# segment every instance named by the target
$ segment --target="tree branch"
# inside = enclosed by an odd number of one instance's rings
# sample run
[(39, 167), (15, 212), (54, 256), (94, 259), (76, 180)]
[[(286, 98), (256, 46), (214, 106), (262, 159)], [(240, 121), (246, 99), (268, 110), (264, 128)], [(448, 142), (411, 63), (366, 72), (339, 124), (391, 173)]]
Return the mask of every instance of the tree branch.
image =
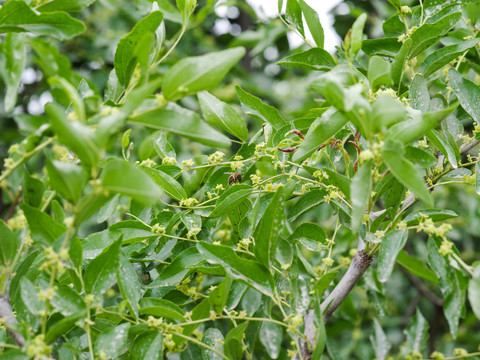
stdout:
[(25, 339), (23, 335), (13, 329), (18, 323), (12, 311), (10, 303), (7, 297), (0, 295), (0, 317), (4, 319), (7, 326), (7, 330), (15, 342), (22, 348), (25, 344)]

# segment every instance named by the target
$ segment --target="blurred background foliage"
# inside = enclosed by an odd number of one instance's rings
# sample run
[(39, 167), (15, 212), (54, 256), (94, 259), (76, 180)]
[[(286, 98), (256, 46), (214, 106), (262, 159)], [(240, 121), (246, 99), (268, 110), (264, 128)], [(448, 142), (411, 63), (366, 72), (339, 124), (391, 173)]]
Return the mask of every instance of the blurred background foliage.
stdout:
[[(289, 31), (278, 18), (268, 18), (254, 10), (248, 2), (240, 0), (225, 1), (220, 7), (214, 0), (199, 0), (199, 12), (174, 52), (156, 71), (164, 74), (177, 59), (241, 45), (247, 48), (247, 56), (227, 75), (226, 86), (216, 88), (212, 94), (240, 109), (234, 86), (241, 83), (242, 88), (277, 108), (286, 119), (299, 118), (318, 106), (315, 93), (308, 86), (316, 74), (311, 71), (279, 66), (276, 62), (292, 53), (287, 35)], [(0, 110), (0, 162), (7, 156), (7, 149), (13, 144), (21, 141), (25, 135), (47, 121), (43, 116), (43, 105), (52, 98), (68, 107), (69, 102), (63, 92), (52, 90), (42, 73), (47, 75), (60, 74), (79, 88), (82, 79), (87, 80), (89, 90), (87, 111), (98, 112), (113, 62), (116, 44), (151, 8), (153, 2), (145, 0), (98, 0), (91, 6), (75, 15), (87, 25), (86, 33), (67, 41), (31, 39), (31, 56), (23, 77), (14, 116)], [(452, 341), (447, 322), (443, 316), (440, 292), (428, 282), (411, 277), (401, 266), (396, 266), (390, 281), (384, 285), (376, 280), (374, 265), (356, 289), (347, 299), (327, 325), (327, 345), (331, 359), (374, 359), (374, 342), (383, 341), (375, 325), (379, 320), (394, 354), (402, 354), (405, 341), (404, 331), (418, 306), (430, 325), (429, 332), (428, 349), (450, 353), (458, 346), (475, 352), (480, 343), (480, 325), (472, 311), (467, 311), (468, 316), (461, 321), (456, 341)], [(473, 187), (451, 185), (437, 189), (434, 194), (437, 208), (449, 208), (462, 215), (452, 221), (455, 229), (449, 234), (468, 264), (480, 258), (480, 198), (476, 196)], [(377, 38), (382, 35), (382, 22), (396, 11), (386, 0), (346, 0), (335, 6), (331, 12), (336, 32), (343, 39), (360, 13), (367, 12), (369, 16), (365, 29), (368, 38)], [(336, 225), (331, 219), (332, 211), (328, 204), (324, 204), (295, 220), (291, 228), (307, 221), (318, 223), (331, 235)], [(166, 0), (159, 0), (159, 6), (164, 13), (167, 44), (181, 28), (181, 20), (173, 4)], [(172, 136), (170, 141), (177, 152), (178, 162), (206, 152), (208, 148), (180, 137)], [(141, 160), (147, 157), (144, 143), (153, 131), (139, 128), (132, 133), (133, 150), (131, 158)], [(406, 250), (419, 258), (427, 258), (426, 235), (410, 233)], [(354, 237), (346, 229), (337, 234), (335, 253), (348, 253), (354, 245)], [(1, 218), (11, 217), (11, 205), (16, 195), (3, 190), (0, 205)], [(83, 223), (79, 236), (101, 230), (96, 221)], [(179, 100), (182, 106), (198, 111), (199, 107), (195, 97), (190, 96)], [(249, 134), (257, 133), (262, 124), (253, 118), (248, 118)], [(472, 128), (471, 119), (466, 119), (463, 124), (466, 130)], [(35, 172), (35, 157), (28, 165)], [(471, 12), (480, 11), (477, 4), (473, 4)], [(292, 52), (307, 50), (307, 46), (301, 46)], [(260, 301), (260, 297), (250, 297), (251, 302)], [(402, 1), (409, 6), (415, 1)], [(8, 179), (15, 186), (15, 179)], [(312, 258), (311, 263), (319, 262)]]

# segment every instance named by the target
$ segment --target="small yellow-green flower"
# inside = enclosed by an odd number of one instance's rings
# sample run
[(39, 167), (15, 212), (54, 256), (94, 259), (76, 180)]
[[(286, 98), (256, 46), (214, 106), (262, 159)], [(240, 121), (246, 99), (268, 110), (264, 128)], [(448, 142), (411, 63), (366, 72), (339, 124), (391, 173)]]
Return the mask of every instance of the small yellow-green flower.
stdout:
[(210, 155), (209, 156), (208, 161), (209, 159), (209, 163), (214, 164), (222, 162), (225, 155), (224, 153), (220, 151), (216, 151), (216, 152)]
[(176, 159), (173, 157), (166, 156), (162, 161), (162, 165), (175, 165), (176, 163)]

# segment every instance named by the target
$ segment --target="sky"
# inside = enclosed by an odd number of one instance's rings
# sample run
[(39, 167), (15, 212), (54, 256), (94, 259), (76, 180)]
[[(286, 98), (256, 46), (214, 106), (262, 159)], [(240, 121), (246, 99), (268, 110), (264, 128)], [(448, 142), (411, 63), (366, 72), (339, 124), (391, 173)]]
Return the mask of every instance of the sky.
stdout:
[[(305, 0), (312, 8), (316, 10), (319, 15), (320, 21), (323, 27), (325, 35), (325, 51), (334, 52), (335, 46), (339, 45), (341, 40), (332, 27), (333, 21), (333, 17), (327, 13), (333, 8), (333, 7), (341, 2), (341, 0)], [(278, 0), (247, 0), (252, 7), (254, 7), (257, 12), (261, 14), (263, 13), (267, 16), (272, 17), (278, 17)], [(290, 47), (294, 48), (300, 46), (304, 41), (296, 34), (292, 33), (289, 36)], [(307, 35), (311, 38), (311, 34)]]

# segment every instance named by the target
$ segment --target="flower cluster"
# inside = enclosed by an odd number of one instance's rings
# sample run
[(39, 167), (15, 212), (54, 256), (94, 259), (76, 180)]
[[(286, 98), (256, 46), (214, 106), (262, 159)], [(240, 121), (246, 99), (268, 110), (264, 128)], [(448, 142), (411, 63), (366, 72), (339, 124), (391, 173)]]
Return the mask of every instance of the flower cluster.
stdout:
[(196, 236), (201, 230), (201, 228), (195, 227), (191, 229), (187, 232), (187, 235), (186, 235), (188, 239), (191, 239), (192, 237), (196, 240), (197, 239)]
[(49, 268), (52, 271), (56, 271), (61, 275), (65, 270), (65, 261), (68, 260), (69, 256), (68, 250), (64, 248), (61, 249), (59, 253), (56, 253), (52, 246), (45, 248), (45, 253), (46, 261), (40, 266), (40, 270), (44, 270)]
[(330, 185), (326, 188), (329, 192), (328, 194), (324, 196), (324, 198), (325, 202), (329, 203), (333, 200), (335, 200), (339, 198), (343, 198), (343, 194), (336, 186)]
[(182, 199), (180, 202), (180, 206), (186, 207), (189, 208), (194, 206), (198, 204), (198, 200), (194, 198), (189, 198), (185, 199)]
[[(152, 167), (156, 165), (156, 162), (154, 160), (150, 159), (145, 159), (147, 160), (143, 160), (140, 164), (140, 166), (143, 166), (151, 168)], [(166, 158), (163, 159), (163, 160), (168, 159)], [(162, 160), (162, 164), (163, 164), (163, 162)]]
[(175, 165), (176, 163), (176, 159), (173, 157), (165, 156), (167, 157), (164, 157), (162, 161), (162, 165)]
[(194, 165), (194, 161), (191, 159), (186, 159), (188, 160), (184, 160), (181, 162), (181, 166), (183, 169), (190, 170), (193, 165)]
[(249, 238), (244, 238), (237, 243), (237, 248), (239, 249), (243, 249), (248, 250), (249, 245), (252, 243), (252, 237), (247, 237)]
[(158, 224), (153, 225), (152, 230), (155, 234), (162, 235), (164, 235), (166, 231), (166, 228), (157, 223)]
[(329, 177), (327, 173), (325, 171), (321, 170), (318, 170), (313, 173), (313, 177), (317, 180), (321, 182), (321, 181), (325, 179), (329, 179)]
[(13, 231), (20, 230), (26, 228), (28, 224), (25, 216), (22, 210), (19, 210), (16, 215), (8, 220), (7, 223), (8, 227)]
[(50, 301), (55, 295), (55, 289), (51, 287), (44, 289), (39, 291), (37, 295), (38, 295), (38, 299), (41, 301)]
[(208, 160), (210, 164), (222, 163), (220, 162), (222, 162), (225, 155), (223, 152), (217, 151), (216, 152), (210, 155), (209, 154)]
[(266, 146), (265, 142), (261, 142), (255, 146), (255, 150), (254, 154), (257, 158), (261, 156), (261, 155), (265, 153), (265, 146)]
[(452, 226), (450, 224), (444, 223), (442, 224), (438, 227), (436, 227), (432, 219), (427, 216), (423, 215), (419, 220), (419, 224), (417, 226), (417, 232), (423, 231), (428, 234), (431, 235), (435, 235), (439, 237), (445, 238), (446, 233), (451, 230), (452, 230)]
[(151, 328), (159, 329), (163, 327), (164, 321), (163, 323), (163, 318), (156, 318), (150, 315), (146, 321), (146, 324)]
[(29, 344), (27, 346), (27, 354), (34, 357), (34, 359), (40, 359), (44, 360), (49, 359), (53, 359), (53, 358), (49, 356), (47, 356), (51, 354), (52, 348), (45, 342), (45, 338), (44, 334), (40, 334), (31, 340)]

